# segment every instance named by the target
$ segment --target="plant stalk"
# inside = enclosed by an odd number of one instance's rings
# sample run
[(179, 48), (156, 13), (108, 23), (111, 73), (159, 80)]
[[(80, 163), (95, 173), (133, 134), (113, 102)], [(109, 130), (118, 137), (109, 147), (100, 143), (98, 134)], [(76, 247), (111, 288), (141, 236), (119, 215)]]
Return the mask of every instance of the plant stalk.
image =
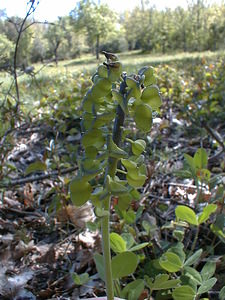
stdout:
[[(108, 212), (102, 219), (101, 223), (102, 241), (103, 258), (104, 262), (105, 278), (107, 300), (114, 300), (113, 278), (112, 275), (111, 257), (110, 246), (110, 209), (111, 195), (108, 199), (103, 202), (103, 209)], [(119, 104), (117, 107), (116, 117), (114, 122), (113, 135), (112, 137), (115, 144), (119, 146), (121, 140), (122, 132), (122, 128), (124, 124), (125, 115)], [(105, 174), (105, 183), (107, 175), (113, 178), (115, 177), (117, 169), (118, 159), (116, 158), (109, 157), (108, 162), (107, 168)], [(126, 86), (125, 81), (121, 83), (120, 91), (124, 96), (125, 92), (125, 88)]]
[(106, 288), (107, 300), (113, 300), (114, 298), (113, 284), (112, 273), (111, 263), (110, 242), (110, 203), (111, 197), (109, 197), (105, 203), (104, 208), (108, 213), (107, 215), (103, 217), (101, 222), (102, 242), (103, 257), (104, 261), (105, 277)]

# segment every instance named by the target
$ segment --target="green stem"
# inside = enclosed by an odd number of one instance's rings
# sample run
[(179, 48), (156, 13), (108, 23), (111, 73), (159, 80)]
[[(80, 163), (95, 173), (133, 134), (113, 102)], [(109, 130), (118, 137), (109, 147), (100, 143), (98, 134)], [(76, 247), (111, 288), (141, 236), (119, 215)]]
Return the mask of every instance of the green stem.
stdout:
[(110, 244), (110, 240), (109, 236), (110, 230), (109, 226), (110, 216), (110, 203), (111, 197), (109, 197), (106, 201), (104, 207), (104, 209), (108, 211), (108, 215), (107, 215), (103, 217), (101, 222), (102, 236), (103, 257), (104, 261), (105, 277), (107, 300), (113, 300), (114, 298), (113, 283), (112, 274), (111, 261)]
[[(105, 201), (103, 203), (103, 208), (109, 213), (103, 217), (101, 222), (102, 242), (104, 264), (105, 274), (105, 282), (106, 286), (107, 300), (114, 300), (113, 280), (112, 275), (111, 257), (110, 248), (110, 204), (111, 196)], [(113, 132), (113, 140), (116, 145), (119, 146), (121, 139), (122, 133), (122, 129), (124, 122), (125, 115), (123, 111), (118, 104), (114, 125)], [(107, 175), (114, 178), (117, 170), (118, 159), (116, 158), (109, 157), (107, 166), (105, 174), (105, 183)], [(126, 88), (125, 82), (121, 82), (120, 92), (125, 95), (125, 86)]]
[(191, 249), (191, 254), (194, 252), (198, 238), (200, 227), (201, 226), (198, 226), (196, 232), (195, 236)]

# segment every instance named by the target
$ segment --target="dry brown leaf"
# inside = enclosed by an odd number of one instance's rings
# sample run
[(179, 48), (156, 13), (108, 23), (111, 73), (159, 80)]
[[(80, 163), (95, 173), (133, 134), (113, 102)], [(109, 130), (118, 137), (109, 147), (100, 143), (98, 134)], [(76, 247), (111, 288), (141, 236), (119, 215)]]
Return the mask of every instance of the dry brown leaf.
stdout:
[(69, 221), (76, 226), (82, 228), (84, 228), (87, 222), (89, 221), (93, 221), (94, 217), (93, 209), (91, 205), (91, 204), (86, 203), (86, 204), (80, 207), (76, 207), (73, 205), (69, 205), (62, 208), (57, 212), (57, 217), (59, 222), (65, 223)]

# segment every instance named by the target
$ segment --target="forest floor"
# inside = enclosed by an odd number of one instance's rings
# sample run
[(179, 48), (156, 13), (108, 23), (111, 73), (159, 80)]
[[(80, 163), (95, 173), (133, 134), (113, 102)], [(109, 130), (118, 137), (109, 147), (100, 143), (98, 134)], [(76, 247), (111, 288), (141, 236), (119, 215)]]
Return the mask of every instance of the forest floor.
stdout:
[[(99, 231), (92, 229), (96, 219), (93, 208), (89, 203), (80, 208), (74, 207), (69, 200), (68, 183), (76, 173), (77, 167), (75, 154), (80, 145), (79, 108), (77, 107), (78, 101), (73, 103), (75, 96), (80, 102), (90, 83), (88, 75), (75, 78), (70, 74), (61, 76), (58, 82), (52, 82), (55, 86), (49, 86), (49, 80), (32, 78), (22, 84), (22, 95), (28, 94), (26, 101), (32, 101), (35, 106), (35, 115), (30, 108), (28, 114), (21, 114), (20, 127), (16, 127), (6, 136), (1, 134), (0, 227), (0, 299), (28, 300), (37, 299), (79, 299), (105, 295), (104, 286), (97, 273), (93, 258), (94, 252), (101, 252), (101, 237)], [(139, 252), (146, 257), (138, 268), (136, 278), (148, 272), (145, 267), (151, 259), (156, 259), (175, 239), (168, 225), (175, 219), (175, 209), (179, 203), (196, 209), (196, 200), (198, 189), (193, 178), (186, 178), (181, 171), (184, 171), (184, 152), (192, 156), (202, 147), (208, 152), (208, 169), (216, 184), (209, 183), (202, 185), (199, 203), (217, 203), (216, 197), (219, 186), (225, 185), (225, 154), (224, 149), (225, 131), (224, 114), (217, 114), (217, 119), (207, 119), (208, 123), (197, 122), (200, 117), (196, 111), (195, 119), (190, 117), (186, 111), (182, 109), (179, 100), (185, 96), (196, 100), (196, 84), (192, 81), (193, 89), (191, 95), (187, 90), (178, 92), (177, 85), (198, 75), (215, 60), (215, 56), (210, 54), (204, 63), (205, 53), (197, 61), (193, 59), (195, 73), (189, 79), (180, 77), (182, 73), (179, 65), (192, 61), (191, 57), (177, 56), (176, 66), (170, 65), (171, 57), (155, 60), (155, 66), (159, 63), (158, 72), (159, 86), (162, 92), (163, 104), (160, 115), (154, 121), (152, 130), (147, 137), (146, 161), (148, 177), (141, 191), (141, 199), (132, 201), (132, 207), (137, 217), (127, 226), (132, 228), (141, 241), (147, 241), (153, 245)], [(216, 277), (218, 281), (208, 296), (211, 299), (218, 299), (218, 291), (223, 287), (225, 278), (225, 248), (223, 240), (210, 232), (209, 223), (201, 227), (196, 249), (203, 248), (206, 256), (211, 254), (217, 261)], [(146, 64), (147, 56), (135, 54), (136, 60), (131, 56), (125, 60), (125, 66), (140, 65)], [(112, 214), (111, 227), (120, 234), (121, 222), (115, 212), (115, 203), (112, 203)], [(83, 60), (70, 62), (60, 62), (60, 67), (72, 66), (74, 71), (83, 70)], [(185, 249), (189, 249), (193, 239), (194, 230), (190, 229), (184, 239)], [(89, 273), (89, 281), (80, 286), (76, 280), (76, 274)], [(202, 76), (202, 84), (205, 88), (204, 93), (205, 97), (210, 76), (216, 76), (212, 68), (208, 75)], [(143, 221), (147, 221), (151, 227), (149, 235), (143, 235)], [(224, 197), (217, 209), (223, 214)], [(41, 92), (35, 93), (33, 89), (43, 83)], [(90, 58), (89, 68), (94, 69), (96, 63)], [(139, 299), (144, 300), (148, 292), (147, 288)], [(225, 100), (224, 92), (222, 94), (221, 107)], [(11, 116), (9, 106), (5, 112)], [(209, 118), (206, 111), (202, 118)], [(138, 132), (136, 138), (142, 137)]]

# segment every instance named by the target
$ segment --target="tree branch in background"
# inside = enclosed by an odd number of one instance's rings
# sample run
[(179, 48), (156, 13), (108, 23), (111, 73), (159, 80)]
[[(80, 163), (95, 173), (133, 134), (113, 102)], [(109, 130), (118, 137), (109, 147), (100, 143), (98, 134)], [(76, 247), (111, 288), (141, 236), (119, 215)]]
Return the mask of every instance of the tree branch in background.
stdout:
[(14, 54), (13, 61), (13, 74), (16, 92), (16, 101), (15, 112), (18, 113), (20, 109), (20, 97), (18, 81), (17, 70), (17, 56), (20, 39), (22, 34), (25, 29), (24, 27), (27, 20), (30, 15), (36, 10), (38, 3), (39, 5), (39, 0), (36, 5), (35, 7), (35, 0), (30, 0), (28, 3), (28, 5), (30, 5), (26, 14), (26, 15), (21, 24), (19, 24), (19, 29), (18, 26), (11, 20), (8, 21), (12, 23), (16, 26), (18, 32), (18, 36), (17, 36)]

